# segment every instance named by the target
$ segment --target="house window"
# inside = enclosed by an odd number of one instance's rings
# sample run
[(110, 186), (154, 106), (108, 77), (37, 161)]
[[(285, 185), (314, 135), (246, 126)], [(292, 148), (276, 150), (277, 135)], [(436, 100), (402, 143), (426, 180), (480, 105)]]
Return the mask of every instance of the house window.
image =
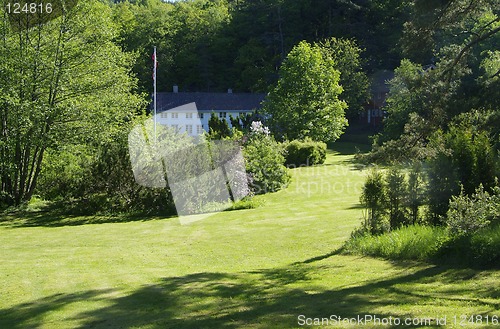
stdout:
[(177, 132), (179, 131), (179, 128), (177, 124), (174, 124), (170, 126)]
[(162, 112), (160, 115), (161, 118), (168, 118), (168, 113), (166, 112)]
[(186, 132), (190, 135), (192, 135), (193, 131), (193, 129), (192, 125), (186, 125)]
[(174, 112), (173, 113), (172, 111), (171, 116), (173, 119), (177, 119), (178, 117), (178, 113)]
[(222, 118), (226, 118), (226, 112), (219, 112), (219, 117)]
[(193, 115), (193, 113), (186, 113), (186, 119), (192, 119)]
[(201, 125), (197, 125), (197, 134), (199, 135), (203, 133), (203, 126)]
[(197, 113), (197, 117), (200, 119), (203, 119), (204, 117), (203, 113)]

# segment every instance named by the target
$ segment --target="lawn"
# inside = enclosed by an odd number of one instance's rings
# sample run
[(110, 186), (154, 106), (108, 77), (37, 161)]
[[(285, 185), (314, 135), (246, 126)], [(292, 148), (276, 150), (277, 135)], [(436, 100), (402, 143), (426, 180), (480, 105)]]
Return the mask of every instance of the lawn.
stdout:
[[(325, 166), (293, 169), (293, 182), (285, 191), (257, 197), (262, 205), (257, 208), (219, 213), (206, 219), (182, 225), (177, 218), (80, 217), (64, 218), (35, 214), (19, 217), (5, 217), (0, 220), (0, 328), (301, 328), (299, 319), (336, 316), (347, 318), (366, 315), (387, 319), (391, 318), (432, 320), (432, 327), (461, 327), (462, 315), (480, 315), (484, 327), (500, 327), (491, 323), (500, 316), (500, 271), (481, 271), (410, 262), (390, 262), (373, 258), (343, 255), (339, 251), (353, 229), (359, 224), (362, 214), (358, 201), (365, 172), (353, 164), (347, 142), (330, 151)], [(448, 325), (436, 325), (436, 318), (445, 318)], [(355, 327), (343, 322), (332, 327)], [(373, 327), (373, 322), (363, 327)], [(406, 327), (422, 327), (416, 324)]]

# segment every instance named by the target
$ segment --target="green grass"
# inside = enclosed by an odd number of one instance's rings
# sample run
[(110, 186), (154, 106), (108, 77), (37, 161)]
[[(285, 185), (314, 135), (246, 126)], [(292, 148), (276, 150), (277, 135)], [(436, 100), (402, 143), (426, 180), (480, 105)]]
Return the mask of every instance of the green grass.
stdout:
[(446, 240), (448, 235), (446, 229), (442, 227), (435, 227), (415, 225), (395, 230), (385, 234), (376, 236), (368, 235), (354, 237), (347, 242), (344, 247), (346, 253), (353, 254), (358, 254), (378, 257), (382, 257), (395, 260), (430, 260), (435, 256), (443, 241)]
[(453, 237), (445, 227), (435, 227), (418, 225), (405, 227), (377, 236), (356, 234), (345, 243), (342, 251), (346, 254), (362, 255), (385, 258), (391, 260), (417, 260), (440, 264), (446, 264), (455, 266), (477, 268), (500, 268), (500, 225), (497, 224), (483, 229), (469, 236)]
[(5, 216), (0, 224), (0, 328), (299, 328), (297, 317), (301, 314), (311, 317), (374, 315), (381, 317), (447, 317), (450, 322), (453, 315), (467, 314), (500, 315), (500, 272), (462, 269), (405, 261), (394, 262), (355, 255), (343, 255), (339, 251), (353, 229), (359, 225), (361, 217), (358, 201), (365, 174), (352, 164), (352, 157), (343, 145), (338, 145), (340, 153), (330, 151), (325, 166), (301, 168), (292, 170), (293, 180), (288, 189), (272, 194), (256, 197), (256, 208), (223, 212), (182, 226), (177, 218), (105, 217), (66, 217), (40, 213)]

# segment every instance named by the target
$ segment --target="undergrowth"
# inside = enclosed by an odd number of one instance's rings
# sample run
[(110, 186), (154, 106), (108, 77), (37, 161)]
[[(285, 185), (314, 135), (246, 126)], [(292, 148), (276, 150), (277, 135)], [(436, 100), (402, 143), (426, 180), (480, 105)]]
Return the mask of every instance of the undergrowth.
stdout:
[(378, 257), (394, 260), (419, 260), (433, 263), (480, 268), (500, 268), (500, 225), (482, 229), (473, 234), (466, 236), (452, 236), (447, 228), (418, 225), (410, 225), (381, 235), (353, 234), (344, 246), (344, 252), (348, 254), (354, 254)]

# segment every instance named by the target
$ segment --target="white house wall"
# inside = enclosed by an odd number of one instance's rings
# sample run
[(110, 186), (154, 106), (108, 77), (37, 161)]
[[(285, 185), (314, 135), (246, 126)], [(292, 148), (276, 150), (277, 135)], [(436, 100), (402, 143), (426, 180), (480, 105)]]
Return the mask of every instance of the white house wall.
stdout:
[(230, 116), (236, 117), (243, 113), (252, 113), (252, 111), (201, 111), (197, 109), (195, 103), (190, 103), (185, 105), (157, 113), (156, 120), (157, 118), (157, 123), (177, 129), (179, 133), (187, 133), (192, 136), (197, 136), (203, 132), (208, 132), (209, 126), (209, 121), (212, 113), (215, 113), (219, 118), (223, 118), (227, 121), (230, 128), (232, 127), (230, 120)]

